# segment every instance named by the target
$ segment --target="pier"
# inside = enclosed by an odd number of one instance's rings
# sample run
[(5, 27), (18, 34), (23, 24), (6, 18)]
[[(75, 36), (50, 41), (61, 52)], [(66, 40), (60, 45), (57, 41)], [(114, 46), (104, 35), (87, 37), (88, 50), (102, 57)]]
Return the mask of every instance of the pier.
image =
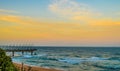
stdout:
[(38, 49), (36, 49), (31, 46), (0, 46), (0, 48), (6, 51), (7, 52), (12, 52), (12, 56), (16, 55), (15, 54), (15, 52), (21, 52), (22, 54), (23, 56), (25, 52), (27, 52), (31, 53), (32, 56), (33, 54), (33, 52), (37, 50)]

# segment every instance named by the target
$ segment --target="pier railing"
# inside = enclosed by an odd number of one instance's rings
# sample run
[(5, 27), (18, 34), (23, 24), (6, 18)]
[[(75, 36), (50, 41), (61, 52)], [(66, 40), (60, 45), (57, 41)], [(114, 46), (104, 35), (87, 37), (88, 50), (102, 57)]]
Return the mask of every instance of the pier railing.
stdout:
[(14, 56), (14, 53), (17, 52), (22, 52), (23, 55), (24, 53), (25, 52), (30, 52), (32, 56), (34, 54), (32, 53), (38, 49), (33, 48), (35, 47), (29, 46), (0, 46), (0, 48), (6, 51), (7, 52), (12, 52), (12, 56)]

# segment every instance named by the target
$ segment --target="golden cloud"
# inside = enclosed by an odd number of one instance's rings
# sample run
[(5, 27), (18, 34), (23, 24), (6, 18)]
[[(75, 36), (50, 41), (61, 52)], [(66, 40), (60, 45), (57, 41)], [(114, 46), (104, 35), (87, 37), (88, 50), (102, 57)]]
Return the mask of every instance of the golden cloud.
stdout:
[(0, 9), (0, 12), (3, 13), (19, 13), (19, 12), (12, 10)]
[[(120, 21), (114, 21), (110, 19), (106, 20), (96, 19), (95, 21), (88, 18), (86, 21), (92, 24), (88, 24), (84, 25), (74, 22), (73, 23), (69, 22), (65, 22), (57, 21), (59, 22), (53, 21), (37, 20), (34, 18), (22, 16), (6, 15), (1, 15), (0, 18), (0, 22), (1, 22), (0, 26), (0, 30), (1, 36), (0, 34), (0, 39), (29, 39), (48, 40), (67, 40), (65, 41), (73, 40), (77, 41), (78, 40), (96, 40), (101, 40), (119, 39), (120, 34), (118, 30), (120, 30)], [(1, 24), (8, 24), (6, 27)], [(18, 25), (10, 25), (12, 23), (16, 24)]]

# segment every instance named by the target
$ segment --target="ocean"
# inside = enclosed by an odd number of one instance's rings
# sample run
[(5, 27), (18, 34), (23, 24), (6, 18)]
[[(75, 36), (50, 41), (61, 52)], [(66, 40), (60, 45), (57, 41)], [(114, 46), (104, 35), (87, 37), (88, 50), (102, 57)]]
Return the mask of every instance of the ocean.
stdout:
[(12, 61), (15, 62), (19, 63), (23, 63), (27, 65), (34, 66), (42, 67), (47, 68), (51, 68), (58, 69), (66, 71), (120, 71), (120, 48), (118, 47), (32, 47), (37, 49), (38, 50), (34, 52), (34, 55), (30, 55), (30, 53), (24, 53), (23, 57), (21, 54), (22, 53), (16, 52), (16, 56), (14, 57), (12, 57)]

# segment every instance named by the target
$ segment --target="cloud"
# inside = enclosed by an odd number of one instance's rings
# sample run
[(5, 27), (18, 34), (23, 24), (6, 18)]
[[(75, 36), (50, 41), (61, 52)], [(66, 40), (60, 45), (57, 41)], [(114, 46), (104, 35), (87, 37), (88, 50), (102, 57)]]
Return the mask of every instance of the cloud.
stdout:
[(0, 9), (0, 13), (19, 13), (19, 12), (12, 10)]
[(27, 24), (32, 25), (37, 22), (32, 18), (27, 16), (26, 16), (12, 15), (0, 15), (0, 21), (4, 21), (8, 22), (15, 23), (18, 25), (29, 25)]
[(118, 21), (117, 18), (113, 19), (109, 17), (107, 17), (101, 13), (97, 11), (93, 8), (92, 9), (89, 5), (82, 3), (76, 2), (76, 0), (51, 0), (52, 2), (49, 6), (49, 10), (55, 14), (63, 18), (65, 18), (71, 21), (72, 19), (73, 23), (77, 23), (81, 24), (83, 23), (87, 25), (95, 26), (99, 27), (97, 26), (108, 26), (106, 27), (113, 26), (120, 26), (119, 22), (120, 23), (119, 19)]
[(117, 13), (115, 14), (120, 16), (120, 12), (115, 12)]
[(89, 7), (91, 6), (87, 6), (89, 5), (83, 3), (79, 3), (74, 0), (52, 0), (52, 2), (49, 6), (49, 10), (58, 15), (69, 19), (76, 20), (80, 20), (89, 16), (100, 15), (100, 14), (92, 10), (93, 9)]
[[(38, 40), (42, 42), (43, 40), (46, 41), (55, 41), (73, 42), (77, 42), (78, 40), (78, 43), (87, 42), (92, 42), (107, 41), (105, 42), (113, 40), (114, 41), (120, 41), (117, 39), (120, 39), (120, 34), (118, 30), (120, 30), (119, 26), (114, 24), (116, 23), (117, 25), (117, 22), (109, 20), (100, 20), (102, 21), (98, 20), (94, 21), (92, 19), (91, 23), (97, 22), (98, 23), (98, 24), (93, 24), (85, 26), (77, 23), (76, 24), (69, 22), (64, 23), (64, 22), (59, 21), (57, 22), (53, 21), (53, 22), (46, 19), (47, 20), (36, 20), (36, 18), (26, 17), (26, 16), (8, 15), (0, 15), (0, 40), (34, 40)], [(111, 26), (108, 24), (111, 23)], [(98, 22), (100, 22), (100, 25), (99, 23)], [(90, 23), (90, 20), (89, 21)], [(6, 25), (3, 25), (4, 24)], [(15, 24), (17, 25), (14, 25)], [(103, 26), (100, 26), (101, 25)]]

